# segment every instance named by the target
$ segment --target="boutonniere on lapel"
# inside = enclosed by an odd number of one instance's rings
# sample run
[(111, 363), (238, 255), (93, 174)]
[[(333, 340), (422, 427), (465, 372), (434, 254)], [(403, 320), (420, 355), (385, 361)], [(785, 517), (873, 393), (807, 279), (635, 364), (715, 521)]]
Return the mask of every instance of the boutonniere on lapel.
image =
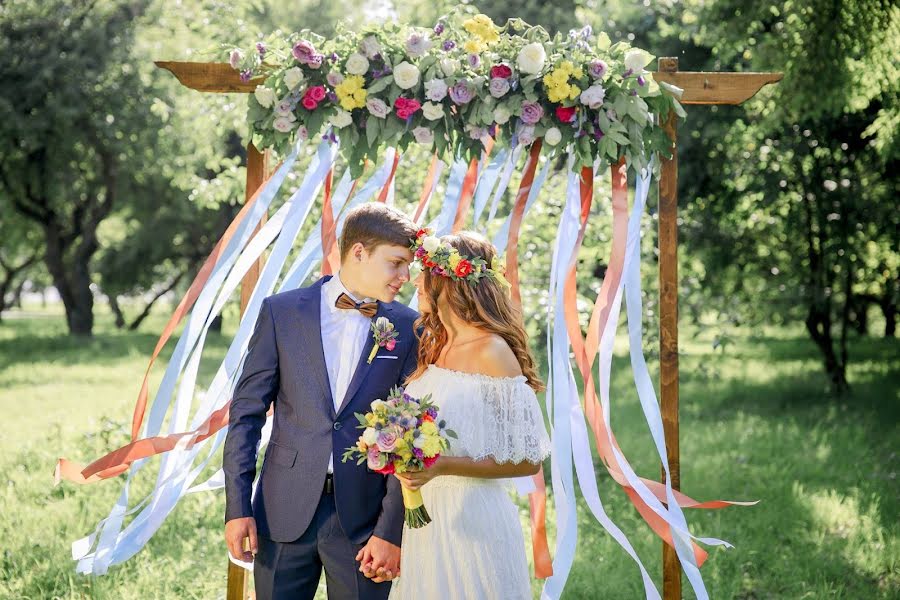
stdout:
[(395, 329), (395, 327), (387, 318), (382, 316), (375, 320), (371, 326), (375, 343), (368, 357), (368, 363), (370, 364), (376, 356), (378, 349), (382, 347), (389, 351), (393, 351), (396, 345), (399, 334)]

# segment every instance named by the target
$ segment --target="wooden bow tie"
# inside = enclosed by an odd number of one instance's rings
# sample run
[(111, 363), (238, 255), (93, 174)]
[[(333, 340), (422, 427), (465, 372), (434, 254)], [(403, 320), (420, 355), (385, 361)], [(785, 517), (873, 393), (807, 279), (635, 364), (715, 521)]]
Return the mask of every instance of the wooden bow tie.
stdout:
[(377, 314), (378, 307), (376, 302), (369, 302), (357, 303), (352, 300), (346, 293), (342, 293), (337, 300), (335, 306), (340, 309), (353, 309), (357, 310), (366, 317), (371, 319)]

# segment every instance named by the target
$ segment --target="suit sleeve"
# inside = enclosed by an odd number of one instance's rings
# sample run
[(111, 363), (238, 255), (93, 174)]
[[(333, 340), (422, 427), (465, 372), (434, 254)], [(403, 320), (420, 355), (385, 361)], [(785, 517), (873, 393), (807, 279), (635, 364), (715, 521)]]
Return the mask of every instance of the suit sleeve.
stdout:
[(226, 503), (225, 522), (235, 518), (252, 516), (251, 498), (253, 481), (256, 473), (257, 448), (268, 409), (276, 397), (279, 386), (278, 359), (274, 323), (270, 304), (267, 298), (262, 304), (250, 342), (243, 369), (235, 390), (229, 411), (229, 427), (226, 438), (223, 457), (223, 469), (225, 477)]
[[(387, 491), (382, 503), (382, 511), (373, 533), (374, 535), (400, 547), (402, 540), (402, 533), (405, 516), (405, 510), (402, 497), (401, 483), (393, 476), (387, 476)], [(405, 358), (398, 385), (403, 385), (410, 374), (415, 370), (418, 357), (418, 345), (411, 327), (408, 332), (413, 342)]]

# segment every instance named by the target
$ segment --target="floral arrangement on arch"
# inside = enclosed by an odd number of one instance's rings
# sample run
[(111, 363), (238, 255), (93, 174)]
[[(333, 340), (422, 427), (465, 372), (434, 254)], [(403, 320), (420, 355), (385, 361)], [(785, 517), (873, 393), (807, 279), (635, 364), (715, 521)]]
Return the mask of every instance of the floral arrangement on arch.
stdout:
[(318, 136), (341, 142), (340, 150), (355, 176), (360, 175), (366, 160), (376, 161), (379, 150), (390, 145), (404, 150), (410, 144), (421, 144), (444, 156), (475, 158), (480, 156), (487, 138), (506, 139), (508, 143), (529, 145), (541, 137), (552, 153), (575, 153), (575, 167), (618, 161), (623, 155), (628, 165), (644, 169), (654, 151), (668, 154), (670, 144), (662, 129), (654, 125), (654, 115), (685, 114), (677, 99), (682, 90), (665, 83), (657, 83), (646, 69), (655, 57), (622, 41), (613, 45), (605, 32), (595, 36), (589, 27), (552, 37), (542, 28), (514, 18), (501, 27), (471, 6), (460, 6), (427, 29), (391, 23), (354, 32), (339, 27), (337, 37), (328, 40), (308, 30), (256, 43), (252, 50), (231, 49), (229, 61), (244, 81), (261, 79), (249, 101), (248, 120), (254, 145), (284, 153), (296, 139)]

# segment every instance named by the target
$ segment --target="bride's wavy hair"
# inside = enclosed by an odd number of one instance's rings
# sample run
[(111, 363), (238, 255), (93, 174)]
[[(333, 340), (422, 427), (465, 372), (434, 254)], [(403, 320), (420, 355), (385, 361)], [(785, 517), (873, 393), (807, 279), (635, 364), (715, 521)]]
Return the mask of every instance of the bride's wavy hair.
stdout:
[[(424, 279), (423, 290), (430, 302), (431, 312), (422, 314), (416, 322), (417, 335), (419, 342), (417, 368), (408, 379), (414, 379), (423, 374), (429, 365), (435, 363), (448, 340), (448, 335), (437, 313), (441, 298), (457, 316), (472, 325), (503, 338), (513, 351), (529, 386), (536, 391), (544, 390), (544, 385), (538, 376), (534, 360), (529, 349), (521, 312), (513, 303), (505, 286), (491, 277), (483, 277), (474, 286), (463, 280), (455, 281), (447, 277), (432, 274), (427, 268), (423, 273)], [(479, 235), (468, 232), (458, 234), (443, 236), (441, 241), (453, 247), (463, 256), (469, 259), (481, 258), (490, 266), (496, 252), (491, 243)]]

